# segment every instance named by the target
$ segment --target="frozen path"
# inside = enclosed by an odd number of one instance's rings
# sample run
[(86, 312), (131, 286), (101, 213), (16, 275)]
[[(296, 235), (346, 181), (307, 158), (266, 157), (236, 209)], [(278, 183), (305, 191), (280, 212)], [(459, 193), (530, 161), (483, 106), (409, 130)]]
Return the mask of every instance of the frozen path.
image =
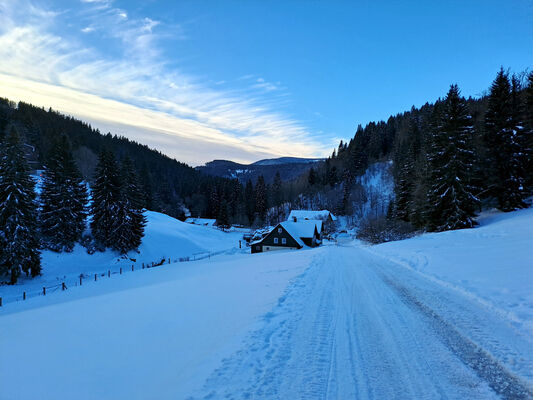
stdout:
[(225, 360), (206, 382), (203, 391), (190, 398), (235, 399), (490, 399), (532, 399), (531, 380), (533, 349), (531, 337), (514, 328), (510, 322), (501, 319), (479, 304), (414, 272), (369, 252), (363, 247), (339, 247), (331, 246), (316, 254), (311, 266), (287, 290), (273, 310), (265, 315), (262, 327), (248, 336), (240, 351)]

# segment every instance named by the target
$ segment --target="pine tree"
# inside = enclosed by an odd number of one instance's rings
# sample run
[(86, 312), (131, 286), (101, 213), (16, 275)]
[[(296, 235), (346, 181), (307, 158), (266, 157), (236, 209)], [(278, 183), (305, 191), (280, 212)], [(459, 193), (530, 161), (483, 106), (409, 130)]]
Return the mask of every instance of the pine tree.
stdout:
[(352, 175), (348, 169), (345, 169), (343, 173), (343, 179), (342, 184), (343, 192), (343, 196), (337, 210), (340, 215), (349, 215), (352, 211), (350, 203), (350, 196), (353, 178)]
[(87, 190), (71, 153), (67, 138), (63, 136), (55, 143), (50, 160), (47, 164), (43, 177), (43, 185), (40, 199), (41, 203), (40, 226), (44, 244), (48, 248), (55, 251), (72, 251), (75, 244), (81, 237), (85, 228), (85, 223), (87, 215)]
[(485, 142), (487, 149), (486, 165), (487, 177), (487, 194), (497, 199), (498, 208), (504, 211), (511, 211), (528, 206), (524, 200), (527, 195), (523, 185), (524, 179), (523, 173), (521, 169), (522, 161), (517, 135), (520, 130), (514, 109), (513, 90), (508, 75), (502, 67), (491, 87), (488, 102), (488, 106), (485, 118)]
[(281, 177), (279, 171), (277, 171), (275, 176), (274, 179), (272, 187), (272, 200), (274, 205), (277, 206), (281, 205), (281, 204), (283, 200), (282, 184)]
[(432, 136), (432, 141), (429, 153), (429, 160), (431, 179), (431, 185), (428, 195), (429, 208), (428, 229), (435, 231), (469, 228), (475, 225), (475, 212), (479, 200), (473, 195), (474, 189), (471, 184), (474, 154), (472, 145), (473, 133), (472, 122), (465, 99), (461, 97), (457, 85), (452, 85), (444, 102), (435, 131)]
[(222, 200), (222, 201), (219, 208), (219, 213), (217, 217), (217, 224), (219, 227), (223, 229), (229, 227), (230, 223), (229, 222), (228, 204), (226, 200)]
[(146, 225), (146, 219), (143, 213), (143, 207), (144, 199), (139, 184), (136, 171), (133, 163), (129, 157), (125, 157), (122, 162), (120, 174), (120, 198), (117, 207), (118, 211), (115, 220), (114, 242), (111, 247), (119, 252), (124, 254), (131, 250), (135, 250), (141, 245), (144, 234), (144, 229)]
[(522, 150), (525, 154), (525, 159), (526, 159), (524, 168), (525, 172), (525, 181), (526, 189), (529, 194), (533, 194), (533, 72), (528, 74), (527, 85), (525, 92), (525, 132), (522, 144)]
[(394, 174), (395, 180), (394, 190), (395, 194), (392, 213), (395, 219), (401, 220), (406, 222), (410, 222), (410, 211), (412, 207), (412, 202), (414, 187), (414, 156), (412, 146), (408, 143), (404, 143), (396, 153), (394, 165), (395, 165), (396, 173)]
[(254, 219), (255, 209), (255, 197), (253, 185), (251, 181), (252, 180), (248, 180), (245, 187), (245, 191), (244, 195), (245, 199), (245, 212), (249, 222), (249, 225), (252, 225)]
[(267, 191), (265, 181), (263, 175), (260, 175), (256, 183), (255, 188), (255, 210), (261, 220), (264, 220), (266, 214), (267, 208)]
[(18, 133), (13, 128), (5, 139), (0, 155), (0, 275), (10, 276), (10, 283), (14, 285), (22, 272), (33, 277), (39, 275), (41, 271), (39, 243), (37, 231), (37, 204), (35, 200), (34, 183), (29, 174), (29, 169)]
[[(308, 182), (309, 186), (314, 186), (317, 180), (315, 171), (313, 167), (311, 167), (308, 174)], [(341, 143), (342, 145), (342, 140)]]
[(95, 181), (92, 190), (92, 217), (91, 228), (93, 236), (96, 242), (104, 247), (114, 247), (117, 231), (117, 224), (121, 221), (122, 215), (119, 218), (119, 213), (123, 214), (123, 210), (120, 209), (121, 187), (119, 171), (117, 163), (113, 153), (105, 150), (100, 153), (98, 164), (96, 168)]

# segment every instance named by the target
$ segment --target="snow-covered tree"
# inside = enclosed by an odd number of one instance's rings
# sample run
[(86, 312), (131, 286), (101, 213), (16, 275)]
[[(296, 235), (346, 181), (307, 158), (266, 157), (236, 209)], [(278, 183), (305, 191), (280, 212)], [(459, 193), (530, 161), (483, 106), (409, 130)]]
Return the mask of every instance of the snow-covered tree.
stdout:
[(11, 285), (15, 283), (22, 272), (33, 277), (39, 275), (41, 270), (39, 244), (37, 228), (37, 204), (35, 198), (34, 183), (29, 174), (29, 169), (18, 133), (12, 128), (0, 149), (0, 275), (9, 276)]
[(72, 251), (75, 244), (81, 237), (85, 228), (87, 213), (87, 190), (72, 155), (67, 138), (63, 135), (55, 144), (49, 161), (46, 166), (43, 176), (43, 185), (40, 200), (41, 204), (40, 225), (44, 245), (48, 248), (55, 251)]
[(264, 220), (266, 214), (267, 208), (267, 189), (265, 181), (263, 175), (260, 175), (256, 183), (255, 188), (255, 211), (260, 219)]
[(457, 85), (452, 85), (443, 104), (435, 130), (432, 134), (428, 160), (430, 166), (431, 182), (428, 194), (428, 204), (429, 208), (427, 224), (430, 230), (437, 231), (467, 228), (474, 226), (478, 200), (473, 193), (474, 189), (471, 184), (474, 155), (472, 142), (473, 136), (472, 122), (465, 99), (461, 97)]
[(111, 152), (105, 150), (100, 153), (98, 164), (96, 168), (95, 179), (92, 189), (92, 217), (91, 228), (94, 239), (100, 246), (107, 247), (113, 247), (117, 237), (117, 225), (121, 219), (119, 215), (121, 211), (119, 205), (121, 194), (120, 172), (115, 158)]
[(526, 188), (529, 193), (533, 193), (533, 71), (529, 73), (527, 80), (527, 86), (525, 90), (525, 116), (526, 128), (522, 144), (524, 152), (526, 156), (526, 162), (524, 168), (525, 170)]
[(523, 160), (519, 140), (522, 130), (522, 126), (519, 120), (514, 97), (518, 95), (513, 88), (508, 75), (502, 68), (499, 72), (490, 89), (487, 111), (485, 117), (485, 133), (484, 138), (487, 150), (487, 156), (485, 162), (487, 186), (487, 193), (497, 199), (498, 207), (504, 211), (511, 211), (528, 206), (524, 200), (527, 195), (524, 186), (524, 175)]
[(141, 245), (144, 234), (144, 228), (146, 224), (146, 219), (143, 213), (143, 196), (140, 189), (134, 165), (130, 158), (126, 157), (122, 162), (120, 177), (120, 197), (117, 206), (117, 213), (114, 224), (115, 230), (113, 233), (114, 241), (110, 247), (122, 253), (126, 253), (131, 250), (135, 250)]

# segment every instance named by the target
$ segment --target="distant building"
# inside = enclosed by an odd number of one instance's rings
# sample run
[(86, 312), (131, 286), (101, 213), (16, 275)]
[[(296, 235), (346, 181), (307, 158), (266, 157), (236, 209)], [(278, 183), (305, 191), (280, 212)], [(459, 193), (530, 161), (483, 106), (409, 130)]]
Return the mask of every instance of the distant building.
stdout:
[(292, 210), (289, 215), (288, 221), (294, 222), (298, 222), (310, 220), (323, 221), (322, 231), (319, 233), (329, 232), (333, 231), (337, 217), (327, 210), (314, 211), (312, 210)]
[(300, 249), (305, 246), (314, 247), (318, 246), (321, 242), (322, 221), (312, 220), (306, 220), (298, 222), (287, 221), (277, 224), (264, 238), (250, 243), (251, 253), (256, 253), (276, 250), (289, 249)]
[(188, 223), (196, 225), (211, 227), (215, 227), (216, 225), (216, 219), (196, 218), (190, 218), (190, 217), (185, 219), (185, 222)]
[(297, 222), (303, 220), (320, 220), (325, 222), (328, 221), (332, 222), (338, 220), (330, 211), (326, 210), (315, 211), (311, 210), (291, 210), (289, 215), (288, 220), (289, 221)]

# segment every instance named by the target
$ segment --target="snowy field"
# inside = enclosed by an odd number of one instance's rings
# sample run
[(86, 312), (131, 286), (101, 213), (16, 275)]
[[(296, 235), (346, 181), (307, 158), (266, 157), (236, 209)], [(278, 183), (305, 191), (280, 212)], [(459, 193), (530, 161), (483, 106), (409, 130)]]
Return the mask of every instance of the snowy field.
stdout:
[(162, 259), (174, 261), (188, 257), (190, 260), (206, 257), (210, 254), (229, 253), (238, 251), (239, 241), (242, 237), (242, 232), (223, 232), (218, 229), (188, 224), (161, 213), (146, 211), (147, 224), (142, 244), (138, 252), (130, 252), (127, 257), (120, 257), (116, 252), (109, 250), (89, 255), (84, 247), (77, 245), (72, 253), (57, 253), (45, 250), (42, 254), (42, 276), (33, 279), (23, 276), (15, 286), (4, 285), (0, 286), (0, 295), (5, 303), (22, 299), (22, 292), (26, 291), (29, 296), (34, 296), (41, 292), (43, 286), (49, 287), (58, 286), (55, 290), (60, 290), (60, 283), (65, 282), (69, 288), (74, 285), (78, 284), (80, 274), (84, 275), (86, 280), (92, 280), (95, 273), (106, 275), (108, 270), (117, 274), (122, 266), (124, 272), (131, 271), (132, 264), (136, 270), (142, 269), (142, 264), (160, 263)]
[(0, 394), (2, 399), (452, 399), (533, 399), (533, 333), (531, 329), (533, 258), (533, 209), (507, 214), (486, 214), (477, 229), (423, 235), (406, 241), (370, 246), (355, 242), (342, 246), (326, 245), (316, 249), (256, 254), (225, 254), (206, 260), (139, 271), (21, 302), (8, 303), (0, 309)]

